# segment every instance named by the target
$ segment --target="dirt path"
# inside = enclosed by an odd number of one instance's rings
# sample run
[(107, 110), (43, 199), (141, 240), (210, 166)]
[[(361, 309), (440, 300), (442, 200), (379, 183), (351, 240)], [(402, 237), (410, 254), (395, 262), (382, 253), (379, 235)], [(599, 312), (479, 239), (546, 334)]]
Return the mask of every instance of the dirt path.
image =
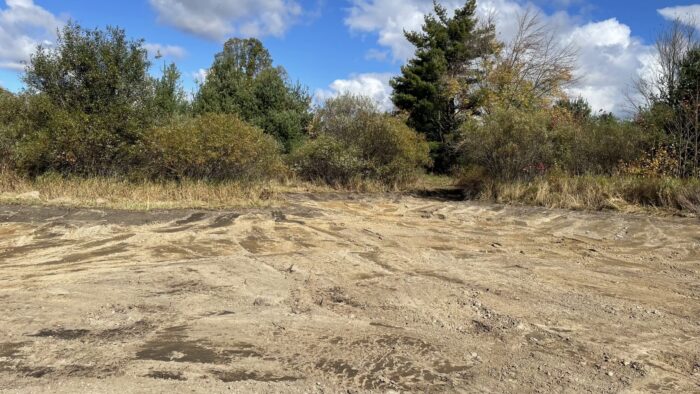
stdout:
[(281, 209), (222, 212), (188, 211), (143, 213), (0, 206), (0, 390), (23, 392), (303, 392), (423, 391), (440, 392), (700, 392), (700, 222), (696, 219), (662, 218), (505, 207), (404, 197), (359, 197), (319, 198), (295, 196)]

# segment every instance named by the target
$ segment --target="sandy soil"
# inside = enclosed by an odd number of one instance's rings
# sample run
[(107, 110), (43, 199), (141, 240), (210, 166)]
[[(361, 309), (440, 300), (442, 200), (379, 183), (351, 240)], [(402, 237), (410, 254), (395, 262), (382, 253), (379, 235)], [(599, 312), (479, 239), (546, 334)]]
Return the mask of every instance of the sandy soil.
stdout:
[(666, 218), (497, 206), (406, 197), (314, 196), (290, 196), (283, 208), (229, 211), (131, 212), (0, 206), (0, 390), (11, 392), (335, 392), (396, 391), (463, 392), (700, 392), (700, 220), (685, 218)]

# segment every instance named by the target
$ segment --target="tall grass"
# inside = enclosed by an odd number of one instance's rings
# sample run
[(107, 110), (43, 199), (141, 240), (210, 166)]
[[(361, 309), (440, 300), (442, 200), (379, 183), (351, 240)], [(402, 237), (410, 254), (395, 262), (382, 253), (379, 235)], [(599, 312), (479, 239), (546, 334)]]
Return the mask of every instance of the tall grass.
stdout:
[(89, 207), (99, 207), (140, 210), (180, 208), (210, 208), (263, 206), (272, 204), (277, 200), (280, 187), (270, 182), (247, 183), (233, 182), (210, 182), (199, 180), (167, 181), (158, 182), (148, 181), (133, 181), (120, 178), (98, 177), (65, 177), (50, 174), (35, 178), (21, 177), (10, 171), (0, 171), (0, 203), (27, 203)]
[(557, 208), (599, 210), (609, 209), (622, 211), (659, 210), (696, 214), (700, 214), (700, 180), (663, 177), (647, 178), (628, 176), (581, 176), (571, 177), (560, 174), (554, 174), (529, 180), (516, 180), (502, 181), (485, 179), (478, 182), (471, 178), (462, 183), (476, 199), (504, 203), (516, 203)]
[(21, 176), (12, 171), (0, 169), (0, 203), (11, 204), (15, 203), (138, 210), (191, 208), (209, 209), (271, 206), (281, 204), (289, 193), (329, 193), (333, 192), (372, 193), (398, 192), (409, 190), (424, 190), (436, 187), (443, 187), (452, 183), (450, 178), (424, 175), (411, 184), (402, 186), (390, 185), (374, 180), (354, 178), (352, 182), (345, 184), (330, 185), (322, 180), (314, 181), (304, 181), (297, 178), (286, 178), (270, 181), (225, 181), (217, 182), (187, 179), (179, 181), (131, 180), (120, 177), (67, 177), (53, 173), (34, 178)]

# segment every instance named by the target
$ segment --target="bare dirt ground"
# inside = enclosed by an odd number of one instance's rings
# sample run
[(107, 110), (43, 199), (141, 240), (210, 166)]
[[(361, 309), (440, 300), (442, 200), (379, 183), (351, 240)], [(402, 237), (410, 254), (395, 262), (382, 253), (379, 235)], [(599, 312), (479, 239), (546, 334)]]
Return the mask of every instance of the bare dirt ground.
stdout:
[(283, 208), (228, 211), (131, 212), (0, 205), (0, 390), (11, 392), (353, 392), (376, 391), (484, 392), (700, 392), (700, 223), (698, 219), (576, 212), (443, 201), (415, 197), (309, 196), (290, 196)]

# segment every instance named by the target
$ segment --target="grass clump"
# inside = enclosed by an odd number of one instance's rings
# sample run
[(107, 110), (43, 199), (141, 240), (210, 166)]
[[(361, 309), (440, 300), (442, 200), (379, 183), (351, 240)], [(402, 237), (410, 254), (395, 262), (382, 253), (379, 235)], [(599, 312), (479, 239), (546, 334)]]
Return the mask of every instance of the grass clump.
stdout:
[(458, 184), (467, 189), (468, 193), (478, 200), (510, 204), (522, 204), (558, 208), (572, 209), (634, 211), (641, 209), (663, 210), (669, 212), (682, 212), (688, 214), (700, 214), (700, 180), (665, 177), (647, 178), (632, 176), (615, 176), (595, 175), (571, 176), (561, 173), (553, 173), (531, 179), (509, 180), (486, 178), (467, 178)]

